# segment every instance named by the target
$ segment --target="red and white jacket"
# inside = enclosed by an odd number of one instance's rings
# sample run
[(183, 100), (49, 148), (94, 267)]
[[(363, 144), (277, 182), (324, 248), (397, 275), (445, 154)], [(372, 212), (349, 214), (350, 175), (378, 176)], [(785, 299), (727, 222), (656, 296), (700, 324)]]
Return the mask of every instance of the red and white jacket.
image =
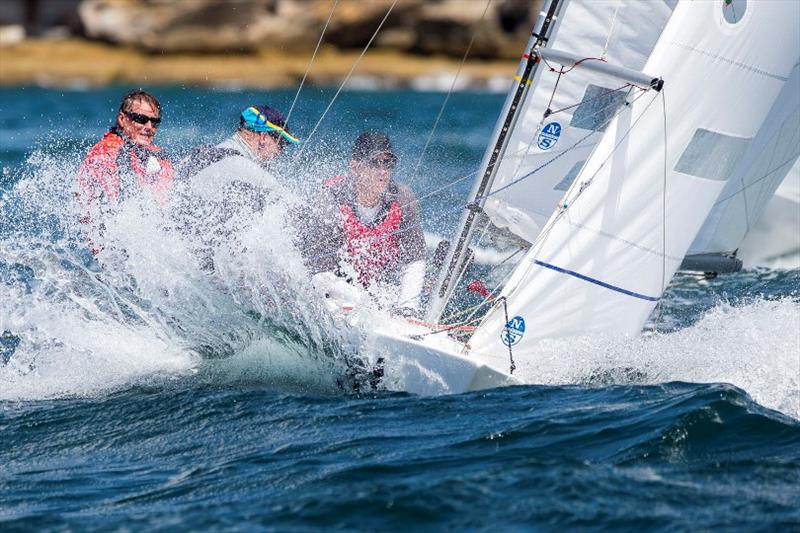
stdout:
[(110, 208), (135, 189), (149, 190), (161, 205), (166, 203), (168, 191), (174, 178), (173, 167), (160, 148), (154, 145), (147, 147), (135, 144), (123, 136), (116, 128), (112, 128), (101, 140), (90, 149), (83, 161), (78, 174), (78, 189), (76, 195), (81, 211), (80, 221), (83, 226), (93, 253), (99, 252), (102, 248), (103, 217)]
[(315, 215), (306, 225), (303, 231), (306, 235), (303, 246), (312, 272), (339, 271), (339, 261), (347, 263), (353, 267), (362, 286), (367, 287), (374, 282), (397, 282), (408, 264), (425, 260), (425, 242), (420, 223), (416, 199), (410, 188), (391, 182), (378, 207), (378, 212), (370, 223), (359, 219), (353, 180), (350, 175), (339, 175), (325, 181), (321, 197), (317, 202)]

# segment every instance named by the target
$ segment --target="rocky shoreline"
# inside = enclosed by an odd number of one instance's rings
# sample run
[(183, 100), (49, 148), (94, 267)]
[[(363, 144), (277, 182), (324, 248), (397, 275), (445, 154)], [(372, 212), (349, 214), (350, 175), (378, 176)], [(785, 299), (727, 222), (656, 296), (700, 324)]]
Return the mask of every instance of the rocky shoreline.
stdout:
[[(311, 57), (311, 51), (260, 50), (249, 53), (151, 53), (140, 49), (75, 38), (63, 39), (26, 39), (14, 44), (0, 46), (0, 86), (93, 87), (113, 84), (134, 85), (183, 85), (228, 88), (263, 88), (296, 87), (302, 78)], [(360, 61), (347, 84), (348, 88), (411, 88), (419, 90), (446, 91), (455, 83), (455, 90), (506, 90), (515, 72), (517, 61), (508, 59), (466, 61), (456, 79), (461, 59), (440, 55), (426, 56), (388, 49), (371, 49)], [(308, 75), (307, 83), (319, 86), (339, 85), (360, 55), (360, 50), (344, 50), (332, 47), (322, 47)]]

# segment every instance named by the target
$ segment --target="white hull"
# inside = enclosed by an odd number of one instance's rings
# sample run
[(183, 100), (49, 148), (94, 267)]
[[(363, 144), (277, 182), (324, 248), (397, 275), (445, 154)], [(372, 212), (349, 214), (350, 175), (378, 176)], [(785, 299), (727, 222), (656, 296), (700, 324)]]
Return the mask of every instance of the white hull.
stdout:
[(454, 394), (497, 387), (520, 384), (519, 380), (467, 354), (464, 345), (451, 339), (444, 333), (430, 334), (431, 330), (422, 326), (411, 324), (401, 319), (394, 319), (379, 327), (362, 346), (362, 354), (368, 355), (374, 361), (380, 356), (384, 361), (384, 373), (383, 384), (386, 389), (425, 395)]

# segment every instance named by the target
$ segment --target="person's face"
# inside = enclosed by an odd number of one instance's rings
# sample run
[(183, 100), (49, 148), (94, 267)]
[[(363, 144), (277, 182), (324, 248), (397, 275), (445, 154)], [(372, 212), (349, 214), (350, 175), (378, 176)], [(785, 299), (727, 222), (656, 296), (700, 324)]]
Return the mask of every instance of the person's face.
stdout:
[(355, 187), (359, 202), (363, 205), (368, 206), (373, 206), (377, 204), (389, 186), (394, 166), (394, 160), (390, 156), (379, 155), (369, 160), (363, 161), (351, 161), (351, 170), (355, 180)]
[(253, 150), (260, 159), (265, 162), (270, 160), (282, 153), (283, 145), (270, 134), (260, 133), (255, 135), (255, 141), (253, 146)]
[(160, 114), (157, 108), (144, 100), (134, 100), (129, 109), (118, 114), (117, 123), (124, 135), (137, 144), (145, 146), (149, 146), (153, 144), (153, 139), (156, 133), (158, 125), (152, 122), (160, 118)]

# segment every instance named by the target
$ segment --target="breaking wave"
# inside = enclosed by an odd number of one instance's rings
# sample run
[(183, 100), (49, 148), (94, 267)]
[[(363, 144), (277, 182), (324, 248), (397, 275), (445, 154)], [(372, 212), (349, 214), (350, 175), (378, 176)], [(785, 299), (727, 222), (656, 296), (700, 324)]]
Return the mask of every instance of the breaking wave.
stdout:
[(739, 305), (721, 302), (714, 306), (692, 325), (667, 333), (650, 333), (638, 338), (608, 339), (593, 337), (541, 341), (534, 370), (522, 378), (529, 382), (547, 384), (653, 384), (677, 381), (696, 383), (729, 383), (742, 389), (762, 405), (800, 420), (800, 302), (790, 296), (774, 300), (761, 298)]
[(198, 256), (200, 246), (191, 233), (181, 232), (170, 211), (144, 195), (130, 199), (107, 220), (104, 237), (105, 247), (95, 258), (85, 249), (72, 200), (72, 181), (78, 162), (35, 155), (30, 159), (31, 175), (22, 177), (2, 199), (0, 208), (12, 223), (0, 237), (0, 331), (2, 335), (0, 375), (0, 400), (43, 398), (93, 394), (139, 384), (188, 377), (201, 380), (256, 380), (284, 388), (321, 391), (337, 390), (348, 375), (346, 360), (352, 343), (344, 335), (358, 335), (358, 331), (338, 329), (324, 310), (320, 296), (313, 291), (285, 219), (292, 198), (278, 198), (257, 217), (246, 211), (226, 222), (220, 237), (202, 259), (213, 261), (213, 273)]

